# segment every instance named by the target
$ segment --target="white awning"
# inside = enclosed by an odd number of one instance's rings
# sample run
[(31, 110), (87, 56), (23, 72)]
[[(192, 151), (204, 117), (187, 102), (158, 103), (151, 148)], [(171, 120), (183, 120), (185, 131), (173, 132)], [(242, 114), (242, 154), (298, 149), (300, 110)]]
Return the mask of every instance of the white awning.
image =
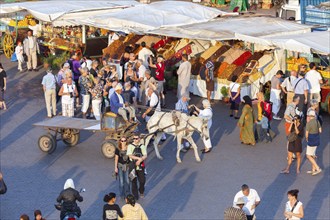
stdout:
[(185, 25), (173, 28), (174, 27), (163, 27), (154, 30), (148, 31), (148, 33), (176, 37), (183, 37), (191, 39), (218, 40), (236, 39), (253, 43), (271, 44), (268, 40), (263, 40), (260, 38), (267, 37), (279, 36), (302, 33), (306, 33), (311, 31), (311, 27), (293, 22), (284, 20), (278, 18), (264, 17), (229, 17), (227, 18), (218, 18), (207, 22)]
[(297, 52), (309, 53), (313, 52), (328, 55), (330, 54), (330, 31), (318, 31), (314, 32), (294, 35), (290, 35), (278, 37), (269, 37), (264, 39), (266, 39), (272, 43), (273, 45), (283, 49), (285, 49)]
[(81, 12), (82, 13), (87, 13), (83, 16), (90, 16), (97, 12), (101, 13), (102, 10), (107, 10), (111, 9), (132, 7), (132, 6), (141, 4), (133, 0), (128, 0), (122, 1), (118, 0), (106, 1), (99, 1), (49, 1), (27, 2), (15, 3), (5, 4), (1, 4), (0, 11), (0, 17), (5, 16), (8, 14), (22, 11), (26, 11), (31, 14), (37, 19), (43, 21), (50, 22), (54, 21), (59, 18), (66, 14), (72, 13), (71, 18), (75, 18), (74, 15), (78, 17), (82, 16)]
[(74, 20), (83, 24), (84, 24), (107, 29), (127, 32), (140, 33), (144, 33), (148, 31), (162, 27), (170, 27), (190, 24), (204, 22), (208, 21), (220, 15), (224, 15), (228, 14), (217, 9), (196, 4), (190, 2), (172, 1), (166, 1), (162, 2), (156, 2), (149, 4), (141, 4), (134, 7), (115, 12), (106, 13), (98, 16), (89, 17), (84, 19)]

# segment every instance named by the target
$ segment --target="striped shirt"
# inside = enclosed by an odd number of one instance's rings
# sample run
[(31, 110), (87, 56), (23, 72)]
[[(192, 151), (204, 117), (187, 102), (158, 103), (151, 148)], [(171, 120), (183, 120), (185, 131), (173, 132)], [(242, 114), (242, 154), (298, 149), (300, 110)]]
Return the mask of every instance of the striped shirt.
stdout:
[(244, 211), (239, 208), (231, 207), (227, 208), (224, 212), (224, 220), (247, 220), (247, 218), (244, 212)]

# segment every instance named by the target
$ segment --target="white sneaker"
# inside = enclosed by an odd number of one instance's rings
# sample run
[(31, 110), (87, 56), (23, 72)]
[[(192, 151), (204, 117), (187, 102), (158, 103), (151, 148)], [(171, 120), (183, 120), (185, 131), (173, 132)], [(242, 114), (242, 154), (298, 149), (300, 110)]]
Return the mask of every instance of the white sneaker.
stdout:
[(185, 146), (186, 148), (190, 147), (190, 143), (189, 142), (185, 142)]
[(282, 120), (282, 118), (277, 116), (273, 116), (273, 119), (278, 120)]

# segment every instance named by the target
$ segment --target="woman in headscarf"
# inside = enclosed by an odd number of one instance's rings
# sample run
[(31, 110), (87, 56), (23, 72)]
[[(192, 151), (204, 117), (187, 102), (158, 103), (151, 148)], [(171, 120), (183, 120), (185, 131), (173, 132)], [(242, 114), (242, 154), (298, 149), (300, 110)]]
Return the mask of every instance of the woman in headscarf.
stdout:
[(255, 119), (254, 118), (252, 106), (252, 101), (250, 97), (248, 96), (244, 96), (243, 99), (244, 107), (243, 107), (241, 116), (238, 122), (238, 126), (240, 127), (240, 135), (241, 143), (244, 144), (251, 145), (255, 145), (255, 139), (253, 127)]
[(81, 212), (81, 211), (79, 207), (76, 202), (77, 201), (82, 202), (83, 200), (83, 198), (75, 188), (74, 183), (72, 179), (67, 179), (64, 185), (64, 189), (60, 194), (57, 199), (57, 202), (61, 203), (61, 210), (60, 219), (63, 220), (67, 212), (72, 212), (76, 213), (80, 218)]

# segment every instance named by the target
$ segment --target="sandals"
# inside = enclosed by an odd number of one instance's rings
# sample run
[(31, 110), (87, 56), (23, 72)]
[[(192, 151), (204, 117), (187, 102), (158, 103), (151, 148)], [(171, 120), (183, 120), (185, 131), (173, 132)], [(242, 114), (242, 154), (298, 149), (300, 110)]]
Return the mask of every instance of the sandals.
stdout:
[(211, 149), (205, 150), (207, 149), (202, 149), (201, 152), (202, 150), (202, 154), (203, 154), (211, 152)]
[(289, 171), (284, 169), (285, 170), (283, 170), (279, 173), (284, 174), (289, 174)]

